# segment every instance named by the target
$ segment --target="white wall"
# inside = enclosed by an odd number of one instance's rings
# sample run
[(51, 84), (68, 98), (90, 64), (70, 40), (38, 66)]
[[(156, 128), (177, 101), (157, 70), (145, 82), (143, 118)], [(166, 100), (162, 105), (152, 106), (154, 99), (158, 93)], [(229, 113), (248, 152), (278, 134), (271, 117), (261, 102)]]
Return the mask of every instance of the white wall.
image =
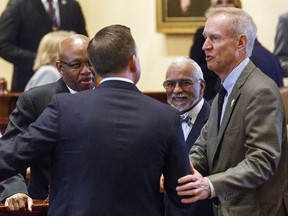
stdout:
[[(192, 35), (167, 35), (156, 32), (156, 0), (79, 0), (86, 18), (88, 32), (90, 37), (93, 37), (96, 32), (105, 26), (113, 24), (121, 24), (126, 25), (131, 28), (132, 32), (137, 44), (142, 67), (142, 76), (137, 86), (143, 91), (163, 91), (162, 84), (165, 74), (166, 68), (171, 60), (177, 56), (182, 55), (187, 56), (192, 42)], [(270, 50), (274, 50), (274, 41), (276, 26), (279, 15), (288, 9), (288, 0), (242, 0), (244, 9), (252, 15), (258, 27), (258, 39), (264, 46)], [(8, 64), (0, 60), (0, 76), (5, 76), (11, 84), (11, 74), (12, 67)], [(0, 13), (5, 8), (8, 0), (0, 0)]]

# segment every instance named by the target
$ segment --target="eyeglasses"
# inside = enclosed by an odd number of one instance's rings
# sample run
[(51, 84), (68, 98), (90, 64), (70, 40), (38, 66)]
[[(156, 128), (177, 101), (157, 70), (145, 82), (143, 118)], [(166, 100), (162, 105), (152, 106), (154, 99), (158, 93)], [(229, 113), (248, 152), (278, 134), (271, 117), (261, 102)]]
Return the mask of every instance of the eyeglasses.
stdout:
[[(179, 79), (175, 80), (167, 80), (163, 82), (163, 87), (167, 90), (172, 90), (176, 87), (176, 83), (178, 83), (178, 86), (182, 88), (186, 88), (191, 86), (195, 84), (196, 83), (191, 80), (187, 79)], [(196, 81), (199, 83), (202, 81), (200, 80)]]
[(68, 63), (60, 60), (58, 61), (68, 66), (73, 70), (82, 70), (85, 64), (86, 66), (87, 67), (91, 69), (93, 69), (93, 67), (89, 61), (85, 62), (82, 62)]

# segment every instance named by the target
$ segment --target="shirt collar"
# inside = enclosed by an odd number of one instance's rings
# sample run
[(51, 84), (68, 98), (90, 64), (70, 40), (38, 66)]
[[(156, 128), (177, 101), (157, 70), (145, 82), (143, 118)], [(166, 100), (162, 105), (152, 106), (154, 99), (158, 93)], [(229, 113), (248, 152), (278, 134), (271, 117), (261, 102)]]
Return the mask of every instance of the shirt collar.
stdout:
[(107, 77), (109, 78), (104, 78), (99, 82), (102, 83), (106, 81), (116, 80), (121, 81), (129, 82), (133, 84), (134, 84), (130, 79), (119, 77)]
[(232, 71), (227, 77), (222, 84), (224, 84), (223, 85), (227, 92), (227, 97), (229, 96), (237, 80), (247, 64), (248, 64), (250, 59), (248, 57), (242, 61), (237, 67), (232, 70)]
[(202, 98), (198, 103), (197, 105), (187, 112), (181, 115), (182, 117), (183, 115), (183, 118), (186, 118), (189, 114), (190, 120), (191, 125), (192, 123), (191, 128), (192, 126), (195, 122), (198, 115), (203, 106), (204, 103), (204, 99)]
[(194, 108), (190, 110), (190, 118), (191, 118), (190, 122), (193, 124), (194, 124), (199, 113), (202, 108), (204, 103), (204, 99), (202, 98)]
[(77, 93), (79, 92), (72, 89), (67, 85), (66, 85), (70, 93), (73, 94)]

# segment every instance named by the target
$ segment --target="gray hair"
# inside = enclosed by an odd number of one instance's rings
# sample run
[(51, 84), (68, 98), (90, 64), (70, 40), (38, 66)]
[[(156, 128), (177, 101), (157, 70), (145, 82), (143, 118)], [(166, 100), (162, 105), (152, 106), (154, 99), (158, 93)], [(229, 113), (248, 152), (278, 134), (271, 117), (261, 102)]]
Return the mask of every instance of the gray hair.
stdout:
[(178, 57), (174, 59), (173, 59), (169, 66), (169, 67), (174, 66), (176, 66), (186, 64), (191, 64), (195, 70), (194, 72), (193, 70), (193, 73), (195, 76), (197, 80), (201, 80), (204, 81), (204, 78), (202, 70), (198, 64), (193, 60), (192, 59), (187, 57), (181, 56), (182, 57)]
[(241, 35), (241, 34), (245, 34), (247, 36), (248, 40), (247, 44), (246, 49), (248, 56), (251, 56), (257, 32), (257, 28), (251, 16), (246, 12), (241, 9), (232, 7), (226, 7), (222, 8), (213, 8), (209, 9), (206, 13), (206, 17), (208, 18), (219, 15), (224, 14), (229, 15), (230, 28), (230, 32), (232, 36), (237, 37)]

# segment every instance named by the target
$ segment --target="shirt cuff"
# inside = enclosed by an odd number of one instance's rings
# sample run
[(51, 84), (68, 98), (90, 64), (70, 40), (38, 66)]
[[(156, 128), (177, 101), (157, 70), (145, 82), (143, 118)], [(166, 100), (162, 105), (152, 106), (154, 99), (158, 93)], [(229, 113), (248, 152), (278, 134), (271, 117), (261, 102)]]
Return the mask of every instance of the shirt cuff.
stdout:
[(208, 198), (215, 198), (216, 197), (216, 193), (214, 187), (209, 178), (205, 177), (208, 181), (209, 183), (211, 194), (212, 195)]

